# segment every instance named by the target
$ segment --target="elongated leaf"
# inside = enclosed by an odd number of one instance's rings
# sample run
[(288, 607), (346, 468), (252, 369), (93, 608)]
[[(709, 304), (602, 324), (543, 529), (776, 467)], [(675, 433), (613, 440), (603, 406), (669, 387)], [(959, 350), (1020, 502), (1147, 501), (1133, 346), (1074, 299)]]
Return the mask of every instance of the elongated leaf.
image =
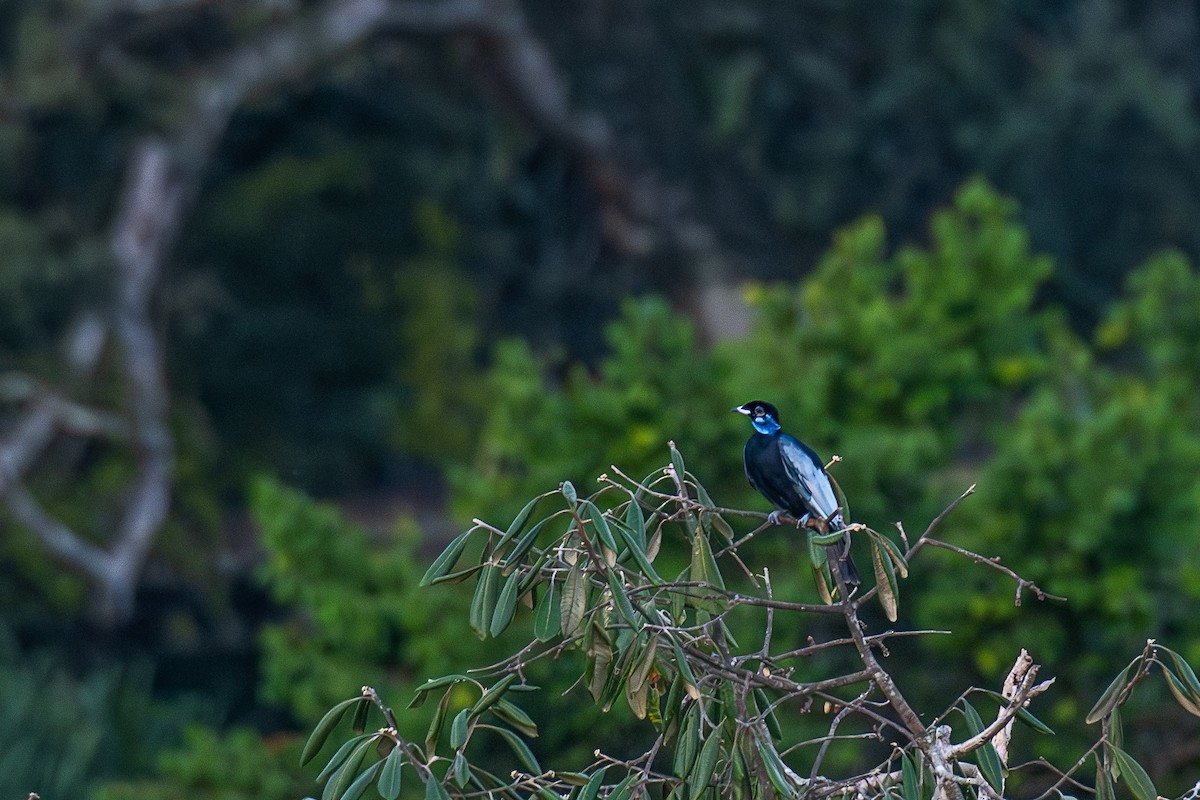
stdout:
[(821, 534), (814, 533), (810, 534), (810, 540), (815, 544), (824, 547), (841, 543), (845, 534), (839, 530), (831, 533)]
[(907, 578), (909, 574), (908, 565), (902, 553), (897, 545), (890, 539), (886, 536), (872, 529), (866, 529), (873, 541), (878, 542), (887, 552), (891, 558), (896, 570), (902, 578)]
[(365, 739), (373, 735), (364, 733), (354, 737), (342, 744), (315, 779), (317, 783), (322, 783), (337, 769), (343, 764), (353, 749)]
[(517, 675), (513, 672), (504, 676), (485, 692), (471, 708), (471, 716), (477, 717), (497, 703), (517, 679)]
[(517, 536), (524, 528), (537, 504), (546, 495), (539, 495), (526, 503), (526, 504), (518, 513), (509, 527), (494, 547), (497, 551), (505, 544)]
[(638, 540), (633, 533), (627, 530), (622, 526), (617, 529), (623, 541), (646, 578), (653, 584), (661, 584), (662, 580), (652, 566), (649, 558), (645, 552), (643, 546)]
[(1098, 758), (1097, 761), (1097, 772), (1095, 788), (1096, 794), (1096, 800), (1116, 800), (1115, 787), (1112, 778), (1107, 769), (1106, 770)]
[(435, 689), (454, 684), (463, 681), (470, 680), (467, 676), (460, 674), (452, 674), (428, 680), (415, 690), (414, 698), (409, 704), (408, 708), (418, 708), (423, 704), (429, 692)]
[(379, 734), (371, 734), (365, 736), (354, 748), (342, 766), (333, 772), (329, 778), (322, 796), (322, 800), (338, 800), (345, 795), (357, 777), (368, 752), (376, 742)]
[(674, 442), (670, 442), (669, 445), (671, 462), (678, 480), (682, 482), (685, 479), (686, 473), (683, 457), (675, 446)]
[(1170, 668), (1164, 667), (1164, 675), (1166, 679), (1168, 687), (1179, 704), (1187, 711), (1196, 716), (1200, 716), (1200, 707), (1194, 703), (1186, 686), (1183, 682)]
[(469, 737), (470, 731), (470, 722), (471, 718), (470, 709), (462, 709), (456, 715), (451, 724), (449, 744), (451, 748), (457, 750), (464, 746)]
[(543, 527), (555, 517), (549, 517), (538, 522), (529, 529), (513, 547), (511, 551), (505, 556), (505, 566), (513, 566), (520, 562), (532, 548)]
[(535, 612), (534, 629), (535, 637), (541, 642), (548, 642), (560, 633), (561, 606), (561, 594), (555, 582), (551, 581), (547, 583), (546, 588)]
[(906, 752), (901, 754), (901, 764), (902, 772), (901, 789), (904, 800), (920, 800), (920, 784), (919, 775), (914, 761), (910, 754)]
[(426, 783), (426, 791), (425, 800), (450, 800), (449, 795), (442, 784), (435, 775), (431, 774)]
[(500, 568), (490, 564), (480, 574), (472, 600), (469, 613), (469, 622), (471, 627), (481, 639), (486, 639), (495, 607), (499, 580), (501, 576)]
[(1092, 724), (1100, 720), (1110, 713), (1116, 706), (1122, 692), (1125, 688), (1130, 678), (1141, 665), (1142, 657), (1138, 656), (1115, 677), (1085, 718), (1086, 724)]
[(584, 562), (582, 558), (568, 571), (564, 584), (560, 613), (561, 630), (564, 637), (569, 637), (575, 635), (583, 621), (587, 606), (587, 578), (584, 572)]
[(604, 778), (607, 768), (601, 768), (590, 777), (580, 794), (578, 800), (596, 800), (603, 783)]
[(328, 711), (317, 724), (302, 750), (301, 759), (301, 765), (307, 764), (320, 750), (345, 712), (356, 704), (369, 702), (368, 698), (360, 696), (341, 701)]
[[(1054, 731), (1026, 708), (1022, 707), (1016, 710), (1016, 716), (1019, 721), (1038, 732), (1047, 735), (1054, 735)], [(1006, 706), (1010, 702), (1001, 693), (986, 689), (982, 689), (983, 692), (991, 696), (1000, 702), (1001, 706)]]
[(644, 621), (634, 608), (626, 592), (626, 588), (615, 570), (606, 568), (606, 577), (615, 607), (626, 623), (635, 628), (639, 627)]
[(889, 621), (895, 622), (898, 617), (898, 605), (897, 601), (898, 587), (893, 567), (890, 558), (882, 548), (872, 539), (871, 546), (873, 563), (879, 599)]
[(629, 683), (637, 687), (646, 683), (655, 660), (659, 634), (654, 632), (649, 638), (644, 648), (638, 657), (631, 671), (628, 679)]
[(1200, 680), (1188, 662), (1174, 651), (1160, 645), (1158, 649), (1168, 655), (1172, 662), (1176, 673), (1191, 700), (1194, 705), (1200, 706)]
[(625, 520), (625, 526), (639, 545), (639, 549), (644, 552), (646, 548), (646, 533), (645, 520), (640, 506), (635, 499), (631, 499), (626, 509)]
[(359, 800), (365, 792), (368, 787), (375, 781), (381, 770), (384, 762), (380, 761), (373, 764), (361, 773), (350, 785), (341, 796), (339, 800)]
[(521, 573), (520, 569), (515, 569), (507, 578), (498, 598), (495, 610), (490, 623), (489, 632), (492, 637), (497, 637), (508, 627), (514, 615), (519, 595), (519, 589), (521, 581)]
[(632, 771), (615, 786), (608, 796), (607, 800), (630, 800), (633, 796), (636, 786), (635, 781), (638, 775), (637, 771)]
[(493, 731), (500, 735), (514, 752), (525, 768), (533, 775), (540, 775), (543, 771), (535, 756), (526, 744), (515, 732), (499, 726), (482, 725), (478, 727)]
[[(690, 565), (690, 580), (704, 583), (718, 589), (724, 589), (724, 583), (716, 564), (712, 551), (707, 538), (702, 531), (697, 530), (692, 539), (692, 549)], [(723, 605), (719, 599), (702, 599), (692, 598), (692, 602), (696, 607), (714, 614), (722, 611)]]
[(684, 683), (683, 689), (695, 700), (699, 700), (698, 684), (685, 655), (681, 645), (676, 638), (671, 637), (671, 641), (675, 655), (676, 665), (680, 675), (683, 679)]
[(612, 532), (610, 525), (597, 505), (589, 501), (581, 501), (586, 507), (587, 513), (593, 524), (596, 533), (602, 543), (615, 553), (620, 549)]
[(524, 735), (535, 739), (538, 735), (538, 726), (526, 712), (507, 699), (501, 698), (491, 709), (492, 713), (498, 718), (515, 728)]
[(469, 536), (476, 529), (471, 529), (457, 536), (432, 563), (420, 581), (420, 586), (428, 586), (435, 580), (448, 574), (465, 548)]
[(783, 797), (792, 797), (796, 795), (796, 788), (787, 778), (783, 763), (773, 745), (756, 738), (755, 743), (762, 763), (767, 773), (768, 779), (779, 795)]
[(438, 739), (448, 711), (452, 690), (448, 688), (445, 692), (436, 710), (427, 733), (425, 745), (426, 752), (432, 753), (435, 750)]
[(354, 733), (359, 734), (365, 732), (368, 715), (372, 707), (370, 703), (360, 703), (354, 710), (351, 728)]
[(673, 764), (673, 772), (675, 776), (685, 780), (689, 776), (698, 753), (700, 745), (700, 714), (696, 704), (692, 704), (684, 711), (681, 721)]
[[(997, 793), (1003, 796), (1004, 784), (1003, 768), (997, 752), (991, 742), (985, 742), (978, 750), (978, 762), (980, 769), (988, 783), (995, 789)], [(962, 703), (969, 733), (973, 736), (980, 734), (984, 729), (984, 725), (980, 716), (976, 710), (965, 698)]]
[(707, 789), (712, 779), (720, 752), (721, 733), (719, 727), (710, 733), (700, 750), (695, 763), (688, 777), (688, 782), (691, 787), (690, 800), (699, 800), (700, 795)]
[(577, 493), (573, 484), (569, 481), (564, 481), (561, 486), (561, 492), (569, 504), (573, 507), (577, 504)]
[(459, 789), (464, 788), (470, 779), (470, 774), (469, 763), (464, 755), (461, 751), (456, 753), (452, 761), (448, 774), (452, 779)]
[(387, 756), (383, 762), (383, 766), (379, 777), (378, 790), (383, 800), (396, 800), (400, 793), (404, 751), (397, 745)]
[(1110, 746), (1110, 750), (1114, 762), (1120, 771), (1122, 779), (1130, 789), (1138, 800), (1156, 800), (1158, 793), (1153, 783), (1145, 770), (1136, 760), (1120, 747)]
[(781, 725), (768, 696), (763, 688), (754, 688), (754, 697), (757, 705), (760, 712), (764, 713), (764, 718), (769, 734), (777, 741), (782, 740), (783, 736)]

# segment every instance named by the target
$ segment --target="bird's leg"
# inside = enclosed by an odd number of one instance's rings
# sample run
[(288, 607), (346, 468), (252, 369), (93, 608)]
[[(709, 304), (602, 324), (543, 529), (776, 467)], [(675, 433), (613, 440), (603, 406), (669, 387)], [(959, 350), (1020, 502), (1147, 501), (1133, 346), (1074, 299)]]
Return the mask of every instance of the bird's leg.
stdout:
[(770, 524), (777, 525), (782, 525), (781, 519), (782, 511), (777, 509), (769, 513), (767, 520)]

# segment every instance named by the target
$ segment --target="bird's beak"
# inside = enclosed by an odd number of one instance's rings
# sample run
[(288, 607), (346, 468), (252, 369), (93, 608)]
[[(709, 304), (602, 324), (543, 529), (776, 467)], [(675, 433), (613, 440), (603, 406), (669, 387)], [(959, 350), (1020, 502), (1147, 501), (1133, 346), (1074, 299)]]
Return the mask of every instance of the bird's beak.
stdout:
[(736, 413), (742, 414), (748, 416), (751, 414), (751, 411), (741, 406), (735, 407), (731, 410)]

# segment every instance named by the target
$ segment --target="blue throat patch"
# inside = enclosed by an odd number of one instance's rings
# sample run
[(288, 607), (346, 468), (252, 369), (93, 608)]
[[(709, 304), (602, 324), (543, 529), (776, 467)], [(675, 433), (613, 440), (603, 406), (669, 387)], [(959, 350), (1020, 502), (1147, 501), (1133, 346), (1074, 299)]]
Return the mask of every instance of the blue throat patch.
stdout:
[(767, 415), (760, 418), (752, 418), (752, 422), (756, 430), (762, 434), (769, 435), (779, 430), (782, 426), (772, 417)]

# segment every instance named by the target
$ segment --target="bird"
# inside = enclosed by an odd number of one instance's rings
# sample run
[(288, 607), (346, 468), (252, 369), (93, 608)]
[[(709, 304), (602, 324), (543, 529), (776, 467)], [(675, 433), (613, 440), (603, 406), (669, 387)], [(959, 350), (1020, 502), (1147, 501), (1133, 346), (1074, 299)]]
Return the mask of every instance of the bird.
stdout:
[[(745, 473), (749, 484), (777, 508), (768, 519), (775, 524), (779, 524), (779, 513), (785, 512), (799, 520), (801, 525), (817, 528), (820, 533), (835, 532), (846, 527), (831, 481), (820, 458), (809, 446), (782, 430), (779, 412), (775, 405), (763, 400), (753, 400), (731, 410), (749, 417), (756, 431), (746, 443), (743, 455)], [(850, 538), (846, 533), (841, 544), (836, 547), (830, 562), (838, 568), (847, 586), (856, 586), (861, 582), (849, 552)]]

